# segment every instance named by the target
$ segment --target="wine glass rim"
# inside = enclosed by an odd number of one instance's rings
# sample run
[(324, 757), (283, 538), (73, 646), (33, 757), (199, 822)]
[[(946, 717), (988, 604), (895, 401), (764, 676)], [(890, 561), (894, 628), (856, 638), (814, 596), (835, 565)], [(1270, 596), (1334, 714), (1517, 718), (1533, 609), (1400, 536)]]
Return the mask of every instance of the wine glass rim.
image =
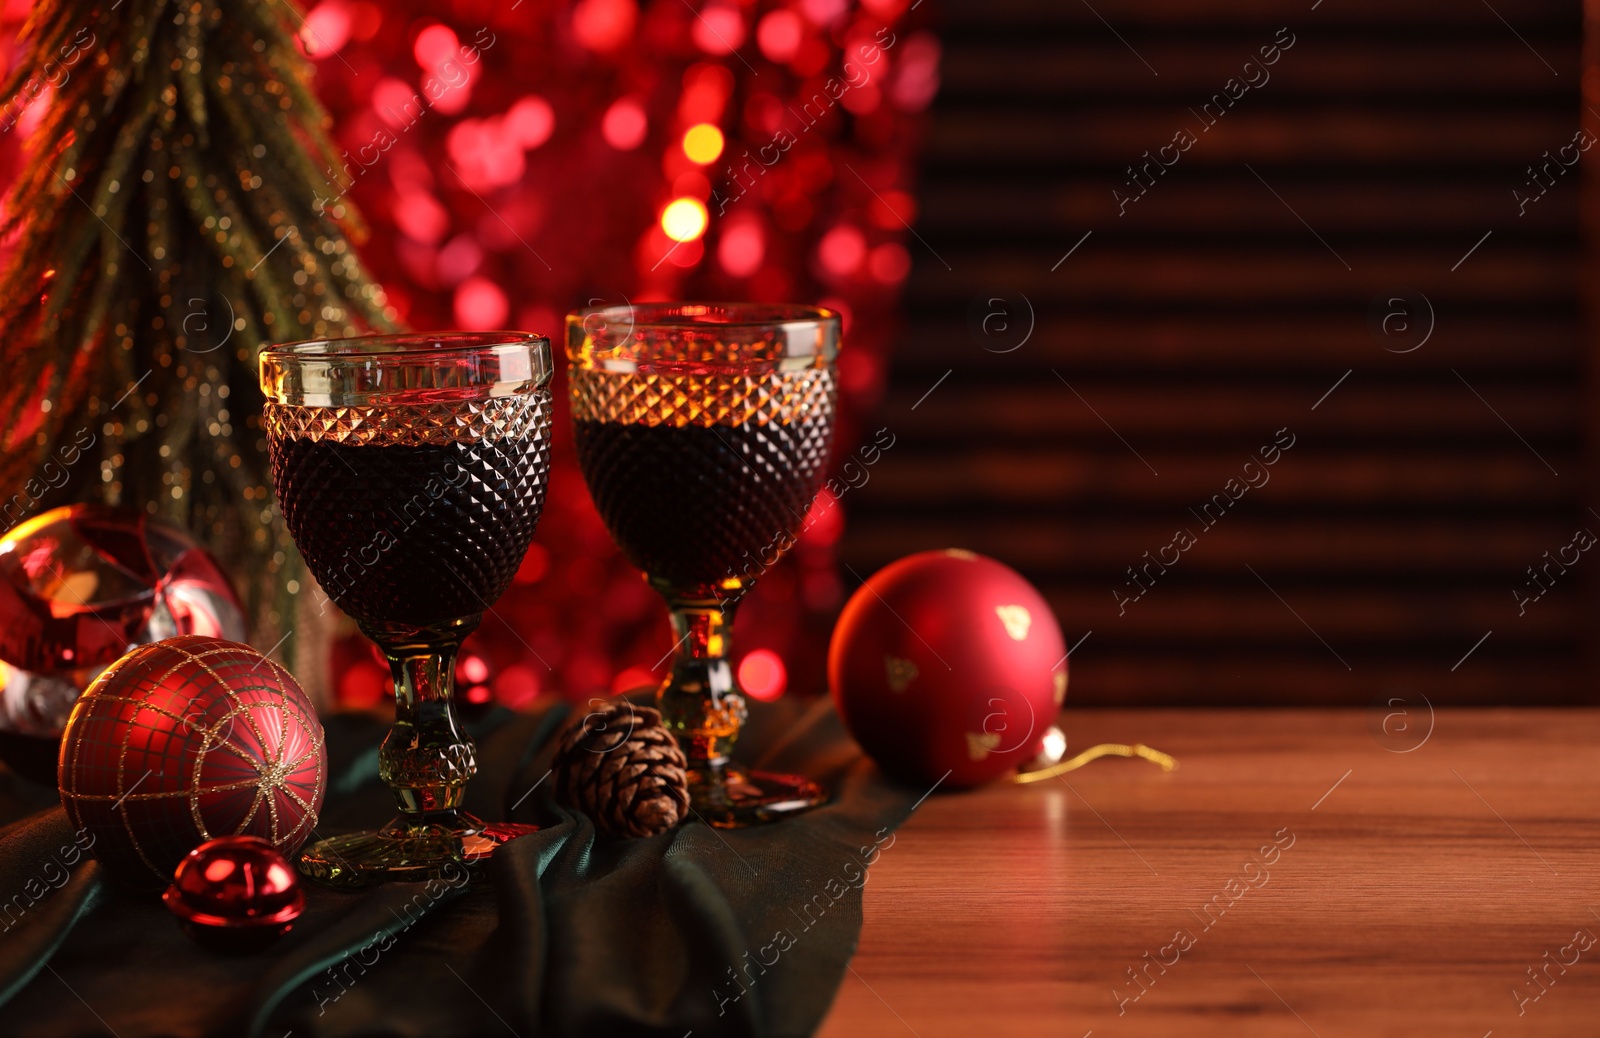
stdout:
[(383, 358), (412, 359), (420, 357), (438, 358), (454, 354), (466, 355), (502, 347), (529, 346), (538, 352), (550, 350), (550, 339), (546, 336), (530, 332), (495, 330), (392, 333), (336, 338), (315, 339), (268, 345), (261, 350), (261, 357), (275, 360), (320, 359), (335, 357), (379, 359)]
[(339, 407), (497, 398), (540, 390), (547, 385), (554, 371), (550, 339), (533, 333), (506, 331), (444, 331), (374, 335), (295, 342), (265, 347), (259, 357), (260, 386), (268, 401), (299, 406)]
[[(586, 307), (571, 311), (567, 321), (581, 323), (592, 318), (623, 323), (632, 328), (660, 327), (751, 330), (764, 329), (794, 330), (829, 322), (840, 322), (841, 316), (838, 311), (818, 305), (785, 303), (673, 301), (616, 304)], [(719, 314), (744, 315), (722, 320)]]

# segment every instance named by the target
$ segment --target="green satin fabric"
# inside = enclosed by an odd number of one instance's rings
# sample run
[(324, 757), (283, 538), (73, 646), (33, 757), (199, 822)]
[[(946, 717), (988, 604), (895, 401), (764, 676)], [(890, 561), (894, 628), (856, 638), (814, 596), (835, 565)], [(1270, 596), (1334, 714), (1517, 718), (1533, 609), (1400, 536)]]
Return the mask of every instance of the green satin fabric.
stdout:
[[(862, 896), (871, 863), (893, 851), (893, 832), (922, 791), (890, 783), (863, 758), (825, 701), (800, 714), (793, 704), (755, 708), (739, 756), (775, 770), (799, 771), (825, 781), (836, 794), (828, 806), (774, 826), (722, 832), (694, 822), (648, 840), (599, 840), (587, 818), (555, 806), (547, 774), (554, 736), (571, 711), (562, 703), (521, 715), (499, 710), (470, 726), (479, 744), (480, 770), (467, 807), (484, 817), (539, 823), (544, 828), (503, 848), (478, 885), (397, 884), (353, 894), (307, 886), (308, 908), (293, 932), (267, 951), (241, 958), (221, 957), (190, 942), (155, 898), (128, 894), (104, 882), (96, 864), (84, 861), (0, 935), (0, 1033), (18, 1036), (142, 1036), (304, 1038), (522, 1036), (795, 1036), (813, 1033), (828, 1010), (860, 933)], [(363, 714), (329, 719), (330, 795), (318, 830), (321, 835), (371, 824), (393, 812), (388, 792), (377, 782), (375, 746), (386, 724)], [(72, 833), (59, 807), (14, 824), (0, 834), (0, 905), (19, 894)], [(16, 818), (32, 805), (0, 780), (0, 818)]]

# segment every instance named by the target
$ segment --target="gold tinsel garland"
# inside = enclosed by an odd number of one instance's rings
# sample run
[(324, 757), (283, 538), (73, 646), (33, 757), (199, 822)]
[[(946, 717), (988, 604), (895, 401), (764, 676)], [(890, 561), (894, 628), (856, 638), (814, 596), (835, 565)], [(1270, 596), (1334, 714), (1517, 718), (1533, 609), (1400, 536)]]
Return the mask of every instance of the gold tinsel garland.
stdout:
[[(258, 643), (271, 644), (287, 629), (300, 565), (275, 511), (261, 425), (255, 357), (262, 344), (393, 329), (394, 317), (379, 287), (366, 277), (349, 242), (360, 224), (339, 197), (340, 159), (328, 136), (329, 119), (308, 86), (311, 68), (296, 50), (288, 0), (125, 0), (116, 6), (82, 0), (42, 0), (24, 28), (24, 52), (4, 88), (11, 124), (40, 93), (41, 80), (56, 91), (31, 138), (27, 163), (9, 195), (4, 233), (21, 231), (0, 284), (0, 326), (8, 332), (0, 359), (0, 526), (59, 503), (95, 499), (142, 508), (192, 529), (232, 570), (246, 598)], [(40, 479), (42, 465), (81, 447), (58, 484)]]

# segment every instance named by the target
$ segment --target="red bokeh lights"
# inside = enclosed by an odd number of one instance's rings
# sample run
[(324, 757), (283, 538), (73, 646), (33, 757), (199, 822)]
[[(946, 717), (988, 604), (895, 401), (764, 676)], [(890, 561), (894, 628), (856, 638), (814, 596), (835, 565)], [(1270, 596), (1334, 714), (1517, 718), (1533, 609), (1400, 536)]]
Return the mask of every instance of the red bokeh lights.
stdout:
[(787, 673), (782, 659), (770, 650), (761, 647), (747, 654), (739, 665), (738, 672), (739, 683), (750, 697), (763, 701), (773, 701), (782, 696), (787, 686)]
[(798, 51), (802, 38), (802, 24), (798, 15), (786, 8), (770, 12), (761, 18), (757, 28), (757, 41), (763, 55), (770, 61), (780, 64), (788, 63)]
[(307, 54), (316, 57), (337, 53), (350, 38), (352, 26), (350, 13), (343, 4), (329, 0), (309, 11), (305, 16), (300, 37), (301, 43)]
[(456, 58), (460, 47), (460, 42), (454, 31), (444, 25), (436, 23), (423, 28), (415, 36), (412, 51), (418, 65), (425, 70), (431, 71), (439, 68), (446, 62)]
[(711, 55), (727, 55), (738, 49), (744, 41), (745, 22), (737, 6), (725, 3), (714, 2), (703, 7), (691, 26), (691, 38), (700, 49)]
[(504, 292), (497, 283), (484, 277), (474, 276), (461, 283), (456, 290), (454, 298), (454, 312), (456, 323), (464, 329), (485, 330), (502, 328), (506, 324), (509, 313), (509, 303)]
[(633, 0), (581, 0), (573, 7), (571, 23), (573, 36), (580, 45), (592, 51), (606, 53), (616, 50), (626, 44), (633, 35), (639, 11)]
[(549, 139), (554, 130), (555, 123), (553, 110), (548, 101), (536, 95), (530, 95), (517, 100), (507, 112), (503, 121), (503, 126), (510, 139), (522, 149), (531, 150), (539, 147)]
[(866, 240), (861, 230), (849, 225), (841, 225), (829, 231), (819, 244), (818, 255), (824, 270), (830, 275), (837, 278), (849, 277), (861, 267), (866, 255)]
[(635, 97), (624, 97), (616, 100), (606, 111), (601, 122), (602, 136), (610, 146), (620, 151), (630, 151), (640, 146), (644, 141), (648, 131), (647, 117), (641, 102)]
[[(821, 301), (848, 314), (837, 443), (843, 458), (859, 440), (858, 424), (881, 395), (899, 288), (911, 266), (905, 223), (914, 220), (912, 166), (924, 110), (938, 84), (939, 47), (907, 0), (527, 0), (514, 6), (470, 0), (320, 0), (307, 13), (301, 43), (315, 64), (315, 89), (331, 111), (343, 168), (330, 169), (329, 199), (354, 202), (371, 231), (357, 246), (403, 321), (417, 328), (519, 326), (551, 335), (560, 357), (560, 315), (577, 306), (680, 297)], [(660, 682), (650, 669), (672, 645), (663, 605), (611, 543), (575, 470), (566, 425), (563, 375), (557, 374), (554, 465), (545, 515), (518, 578), (462, 652), (463, 692), (518, 707), (549, 691), (577, 698)], [(847, 507), (824, 496), (796, 546), (740, 605), (733, 642), (745, 685), (757, 697), (821, 689), (825, 640), (841, 600), (834, 553)], [(388, 669), (348, 625), (333, 654), (334, 689), (348, 705), (374, 705), (389, 689)], [(13, 170), (25, 122), (0, 142), (0, 179)], [(30, 5), (9, 2), (2, 28), (14, 31)], [(699, 132), (695, 162), (685, 150), (689, 130), (702, 124), (720, 133)], [(670, 205), (692, 220), (663, 229)]]
[(751, 219), (743, 219), (729, 222), (724, 228), (718, 248), (718, 260), (724, 270), (731, 276), (737, 278), (748, 277), (759, 269), (764, 257), (764, 236), (759, 222)]

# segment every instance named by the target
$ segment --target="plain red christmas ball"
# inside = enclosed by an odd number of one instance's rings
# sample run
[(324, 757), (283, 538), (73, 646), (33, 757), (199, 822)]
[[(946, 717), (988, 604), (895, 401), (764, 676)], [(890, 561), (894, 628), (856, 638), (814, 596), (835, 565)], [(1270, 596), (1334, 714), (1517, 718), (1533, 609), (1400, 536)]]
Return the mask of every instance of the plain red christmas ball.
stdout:
[(172, 883), (163, 895), (163, 903), (181, 921), (184, 931), (198, 943), (218, 952), (239, 954), (261, 950), (289, 931), (304, 909), (306, 899), (294, 867), (271, 843), (257, 836), (232, 835), (209, 840), (188, 853), (176, 867)]
[(282, 854), (292, 857), (315, 827), (328, 780), (323, 728), (309, 699), (284, 668), (246, 645), (198, 636), (182, 636), (137, 647), (111, 665), (85, 692), (72, 711), (63, 738), (57, 777), (62, 803), (73, 826), (93, 837), (92, 852), (109, 876), (128, 885), (158, 889), (170, 883), (175, 865), (190, 851), (214, 837), (243, 834), (264, 837)]
[(856, 740), (887, 772), (911, 781), (954, 788), (976, 786), (1016, 769), (1035, 755), (1064, 698), (1067, 680), (1064, 642), (1053, 612), (1038, 591), (1022, 576), (996, 560), (958, 549), (918, 553), (894, 562), (869, 578), (847, 603), (835, 627), (829, 654), (830, 684), (837, 709)]

